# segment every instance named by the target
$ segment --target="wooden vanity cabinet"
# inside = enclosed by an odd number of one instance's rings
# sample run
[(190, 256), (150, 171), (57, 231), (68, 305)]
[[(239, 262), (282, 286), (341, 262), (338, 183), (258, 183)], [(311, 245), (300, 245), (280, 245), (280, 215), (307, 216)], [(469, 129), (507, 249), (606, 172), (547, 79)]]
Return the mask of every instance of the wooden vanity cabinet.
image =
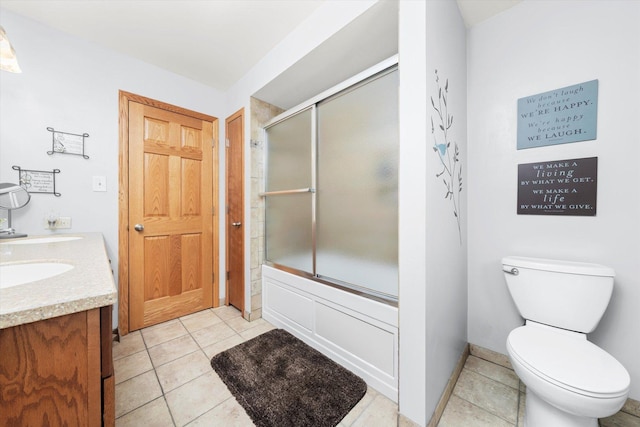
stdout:
[(115, 417), (115, 386), (113, 374), (111, 323), (112, 305), (7, 328), (0, 330), (0, 426), (113, 426)]

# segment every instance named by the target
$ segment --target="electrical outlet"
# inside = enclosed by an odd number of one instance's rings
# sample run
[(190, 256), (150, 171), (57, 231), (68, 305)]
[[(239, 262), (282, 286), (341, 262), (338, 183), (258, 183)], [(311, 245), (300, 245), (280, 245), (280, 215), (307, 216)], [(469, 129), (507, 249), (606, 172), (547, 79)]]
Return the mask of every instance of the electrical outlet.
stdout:
[(55, 228), (58, 229), (70, 229), (71, 227), (71, 217), (59, 217), (56, 222)]
[(71, 227), (71, 217), (58, 217), (53, 227), (50, 227), (47, 219), (44, 219), (44, 228), (47, 229), (70, 229)]

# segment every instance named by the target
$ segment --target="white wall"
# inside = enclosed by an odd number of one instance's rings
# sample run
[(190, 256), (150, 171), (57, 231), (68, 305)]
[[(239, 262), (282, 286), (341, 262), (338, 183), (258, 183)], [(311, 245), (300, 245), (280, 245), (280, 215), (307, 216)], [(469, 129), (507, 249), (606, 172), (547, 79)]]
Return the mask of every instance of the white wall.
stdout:
[(451, 200), (444, 198), (446, 190), (441, 177), (435, 176), (442, 171), (441, 162), (433, 149), (434, 141), (431, 131), (431, 119), (433, 115), (439, 143), (443, 142), (435, 112), (432, 108), (430, 98), (438, 105), (438, 85), (434, 79), (437, 68), (443, 90), (448, 78), (448, 111), (454, 118), (454, 124), (449, 130), (450, 151), (458, 143), (464, 172), (466, 168), (466, 30), (455, 2), (437, 0), (426, 2), (402, 1), (400, 5), (400, 183), (399, 195), (400, 211), (399, 245), (400, 253), (400, 294), (399, 298), (400, 334), (400, 363), (399, 410), (402, 415), (421, 425), (428, 423), (466, 343), (467, 284), (466, 273), (466, 177), (463, 171), (463, 189), (457, 209), (462, 224), (459, 232)]
[[(61, 232), (97, 231), (103, 233), (114, 270), (118, 263), (118, 90), (123, 90), (159, 100), (220, 118), (224, 111), (224, 95), (218, 91), (182, 77), (65, 34), (3, 9), (0, 20), (17, 52), (19, 62), (23, 72), (19, 74), (0, 72), (0, 182), (18, 182), (18, 173), (10, 168), (14, 165), (27, 169), (45, 170), (60, 169), (61, 173), (56, 175), (56, 187), (62, 197), (34, 193), (28, 206), (13, 213), (13, 224), (20, 231), (35, 235), (52, 233), (41, 225), (44, 217), (52, 208), (62, 216), (72, 216), (72, 228)], [(51, 133), (47, 131), (47, 126), (65, 132), (90, 134), (86, 141), (86, 154), (90, 156), (88, 160), (75, 156), (56, 154), (50, 156), (45, 153), (51, 149)], [(107, 192), (92, 192), (92, 175), (107, 178)]]
[(424, 427), (428, 421), (425, 403), (427, 399), (426, 378), (426, 351), (427, 339), (426, 330), (427, 268), (425, 260), (427, 251), (426, 228), (427, 194), (427, 157), (428, 151), (426, 118), (427, 113), (426, 40), (426, 2), (400, 1), (399, 16), (399, 64), (400, 82), (399, 102), (400, 122), (399, 181), (399, 349), (399, 413)]
[(243, 106), (248, 107), (249, 103), (249, 97), (278, 76), (328, 39), (337, 32), (375, 4), (378, 0), (370, 0), (352, 1), (326, 1), (275, 47), (244, 76), (226, 92), (227, 115), (231, 114)]
[[(250, 104), (250, 97), (260, 89), (267, 84), (364, 12), (376, 3), (376, 0), (365, 0), (361, 1), (334, 1), (326, 2), (322, 5), (274, 48), (244, 76), (226, 92), (225, 111), (225, 118), (242, 108), (245, 108), (245, 145), (244, 149), (245, 193), (245, 215), (243, 223), (250, 225), (245, 228), (245, 283), (245, 310), (251, 312), (251, 274), (250, 270), (251, 262), (250, 239), (252, 234), (251, 229), (251, 160), (250, 139), (251, 135)], [(220, 225), (221, 237), (224, 240), (224, 226)], [(219, 160), (224, 164), (224, 152)], [(222, 175), (220, 179), (221, 186), (225, 183)], [(224, 118), (222, 118), (222, 131), (224, 131)], [(224, 254), (221, 254), (221, 262), (224, 262)]]
[[(600, 325), (589, 338), (617, 358), (631, 374), (631, 398), (640, 399), (640, 237), (639, 146), (640, 93), (640, 1), (525, 1), (499, 15), (472, 28), (468, 33), (469, 195), (469, 258), (468, 263), (469, 309), (468, 326), (469, 342), (506, 354), (505, 342), (509, 331), (523, 323), (509, 296), (500, 268), (501, 257), (508, 255), (525, 255), (601, 263), (616, 269), (616, 278), (613, 297)], [(516, 151), (516, 103), (519, 98), (595, 79), (599, 80), (597, 140)], [(597, 217), (516, 215), (517, 164), (598, 156)]]
[[(426, 232), (427, 297), (425, 309), (427, 314), (427, 402), (426, 407), (428, 420), (431, 415), (467, 342), (467, 272), (465, 267), (467, 262), (467, 217), (466, 202), (468, 191), (466, 171), (469, 163), (467, 152), (467, 109), (466, 29), (456, 3), (448, 0), (427, 1), (427, 92), (438, 107), (438, 87), (435, 81), (435, 70), (437, 70), (444, 97), (446, 81), (448, 79), (447, 106), (442, 105), (442, 112), (447, 111), (454, 119), (448, 131), (449, 156), (454, 157), (454, 145), (458, 145), (460, 161), (456, 170), (462, 170), (462, 174), (447, 178), (453, 188), (456, 207), (460, 220), (460, 231), (454, 212), (452, 199), (444, 199), (447, 190), (443, 182), (448, 173), (436, 177), (444, 169), (433, 148), (434, 144), (430, 120), (427, 121), (427, 201)], [(429, 99), (427, 117), (433, 118), (438, 144), (444, 141), (438, 130), (438, 115), (434, 112)], [(459, 183), (458, 176), (462, 177), (462, 191), (458, 192)]]
[[(224, 130), (224, 118), (244, 106), (248, 117), (249, 96), (373, 5), (373, 1), (361, 2), (332, 2), (325, 5), (267, 56), (224, 96), (212, 89), (55, 31), (8, 12), (2, 12), (2, 23), (15, 44), (24, 73), (20, 75), (1, 74), (0, 179), (13, 180), (12, 164), (37, 169), (61, 168), (58, 184), (62, 197), (35, 195), (29, 207), (15, 215), (15, 223), (29, 233), (46, 234), (40, 225), (42, 216), (52, 207), (64, 215), (73, 216), (73, 231), (101, 231), (105, 235), (111, 259), (117, 266), (118, 90), (122, 89), (219, 117), (222, 134)], [(406, 25), (401, 30), (403, 55), (401, 59), (402, 121), (405, 127), (402, 137), (401, 162), (409, 162), (401, 170), (400, 205), (405, 215), (401, 231), (400, 297), (406, 314), (401, 326), (404, 342), (400, 357), (400, 377), (405, 383), (400, 393), (400, 405), (402, 413), (424, 425), (428, 421), (464, 343), (465, 304), (463, 263), (457, 263), (462, 251), (451, 209), (435, 176), (438, 167), (427, 127), (427, 91), (433, 91), (433, 71), (425, 69), (427, 37), (434, 37), (428, 45), (439, 45), (442, 38), (451, 38), (446, 50), (434, 50), (429, 62), (451, 78), (451, 90), (455, 97), (458, 140), (464, 142), (464, 62), (460, 60), (460, 20), (454, 3), (446, 1), (430, 2), (403, 1), (401, 7)], [(59, 155), (52, 157), (45, 154), (50, 138), (47, 128), (90, 133), (86, 147), (91, 160)], [(92, 193), (90, 184), (92, 175), (107, 175), (108, 192)], [(440, 30), (427, 36), (427, 9), (436, 16), (443, 15), (442, 25), (428, 21)], [(246, 151), (248, 160), (250, 131), (247, 127)], [(451, 35), (445, 28), (450, 25), (455, 29)], [(427, 213), (427, 201), (435, 207)], [(448, 269), (437, 270), (439, 262)], [(248, 208), (245, 223), (250, 223)], [(222, 149), (220, 163), (225, 164)], [(451, 304), (447, 310), (440, 304)]]

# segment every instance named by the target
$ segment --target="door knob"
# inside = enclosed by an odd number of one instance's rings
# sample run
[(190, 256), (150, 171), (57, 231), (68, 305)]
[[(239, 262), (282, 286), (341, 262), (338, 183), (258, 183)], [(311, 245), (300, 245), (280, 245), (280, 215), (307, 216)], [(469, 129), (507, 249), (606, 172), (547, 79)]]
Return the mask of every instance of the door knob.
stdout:
[(243, 224), (240, 222), (233, 222), (231, 225), (235, 227), (239, 227)]
[(139, 232), (143, 231), (144, 229), (144, 225), (140, 224), (136, 224), (134, 227), (135, 230)]

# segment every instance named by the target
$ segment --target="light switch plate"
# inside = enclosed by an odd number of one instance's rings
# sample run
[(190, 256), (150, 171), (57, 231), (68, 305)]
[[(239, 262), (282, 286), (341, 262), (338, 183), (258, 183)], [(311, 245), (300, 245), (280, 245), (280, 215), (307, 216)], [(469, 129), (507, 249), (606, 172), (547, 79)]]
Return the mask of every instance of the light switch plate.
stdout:
[(93, 176), (92, 187), (93, 191), (96, 192), (105, 192), (107, 191), (106, 184), (106, 177), (104, 176)]

